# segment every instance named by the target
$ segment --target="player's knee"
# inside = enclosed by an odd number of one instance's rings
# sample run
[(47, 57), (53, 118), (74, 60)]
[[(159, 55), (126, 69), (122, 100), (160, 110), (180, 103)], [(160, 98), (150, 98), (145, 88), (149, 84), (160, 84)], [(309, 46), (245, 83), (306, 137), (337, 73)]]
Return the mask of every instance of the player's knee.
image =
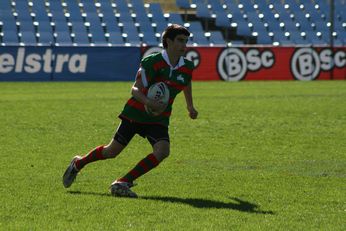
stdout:
[(109, 146), (105, 146), (102, 153), (105, 158), (114, 158), (119, 154), (121, 150), (118, 148), (111, 146), (113, 145), (107, 145)]
[(154, 154), (159, 161), (161, 161), (168, 157), (170, 155), (170, 151), (169, 148), (161, 148), (163, 149), (156, 150), (155, 149)]
[(169, 148), (168, 150), (166, 150), (161, 153), (162, 159), (163, 159), (167, 158), (170, 154)]
[(161, 161), (169, 156), (170, 152), (170, 147), (169, 142), (163, 141), (161, 141), (157, 143), (153, 146), (153, 153), (159, 161)]

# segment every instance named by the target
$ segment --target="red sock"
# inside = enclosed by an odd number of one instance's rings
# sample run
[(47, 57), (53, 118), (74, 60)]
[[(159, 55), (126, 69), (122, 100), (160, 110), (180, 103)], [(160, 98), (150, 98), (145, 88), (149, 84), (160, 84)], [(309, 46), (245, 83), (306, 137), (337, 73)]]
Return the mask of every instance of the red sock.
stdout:
[(75, 162), (75, 165), (78, 170), (80, 170), (86, 165), (92, 162), (105, 159), (106, 158), (102, 155), (102, 151), (104, 148), (104, 146), (98, 146), (80, 159)]
[(117, 181), (126, 182), (133, 182), (134, 180), (148, 172), (154, 168), (160, 163), (157, 159), (153, 154), (149, 154), (148, 156), (143, 159), (130, 171), (124, 176)]

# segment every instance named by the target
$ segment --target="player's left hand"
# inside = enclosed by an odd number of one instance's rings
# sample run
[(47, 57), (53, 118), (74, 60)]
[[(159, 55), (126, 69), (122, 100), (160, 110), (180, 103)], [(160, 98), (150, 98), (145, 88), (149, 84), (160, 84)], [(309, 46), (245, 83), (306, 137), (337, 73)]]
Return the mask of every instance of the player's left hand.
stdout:
[(190, 118), (192, 119), (196, 119), (198, 116), (198, 111), (193, 107), (188, 107), (189, 115)]

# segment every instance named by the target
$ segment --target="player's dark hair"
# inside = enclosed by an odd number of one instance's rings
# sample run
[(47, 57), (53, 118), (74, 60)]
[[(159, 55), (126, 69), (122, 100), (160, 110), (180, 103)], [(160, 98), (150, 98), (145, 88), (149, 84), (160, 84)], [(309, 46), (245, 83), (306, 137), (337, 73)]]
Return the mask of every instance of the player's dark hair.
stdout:
[(182, 34), (188, 37), (190, 36), (190, 33), (185, 27), (178, 24), (173, 24), (169, 26), (165, 29), (165, 30), (162, 35), (162, 43), (164, 48), (166, 49), (167, 47), (167, 41), (166, 41), (168, 38), (173, 41), (177, 35), (181, 35)]

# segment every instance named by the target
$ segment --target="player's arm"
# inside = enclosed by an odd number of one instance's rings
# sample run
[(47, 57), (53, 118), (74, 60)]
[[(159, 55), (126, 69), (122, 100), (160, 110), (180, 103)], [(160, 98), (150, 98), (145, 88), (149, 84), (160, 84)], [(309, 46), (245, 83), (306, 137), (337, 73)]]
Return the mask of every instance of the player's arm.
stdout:
[(198, 115), (198, 111), (194, 108), (193, 102), (192, 91), (191, 81), (187, 87), (183, 90), (184, 92), (185, 99), (186, 101), (187, 109), (189, 113), (190, 118), (192, 119), (196, 119)]
[(139, 70), (136, 77), (136, 80), (133, 85), (131, 89), (131, 93), (133, 97), (141, 103), (153, 109), (154, 110), (160, 110), (162, 106), (162, 105), (157, 102), (146, 97), (146, 96), (143, 92), (144, 85), (141, 76), (141, 70)]
[(143, 104), (146, 105), (149, 103), (149, 100), (143, 92), (143, 89), (144, 87), (141, 79), (137, 77), (136, 80), (133, 85), (131, 89), (131, 93), (134, 98)]

